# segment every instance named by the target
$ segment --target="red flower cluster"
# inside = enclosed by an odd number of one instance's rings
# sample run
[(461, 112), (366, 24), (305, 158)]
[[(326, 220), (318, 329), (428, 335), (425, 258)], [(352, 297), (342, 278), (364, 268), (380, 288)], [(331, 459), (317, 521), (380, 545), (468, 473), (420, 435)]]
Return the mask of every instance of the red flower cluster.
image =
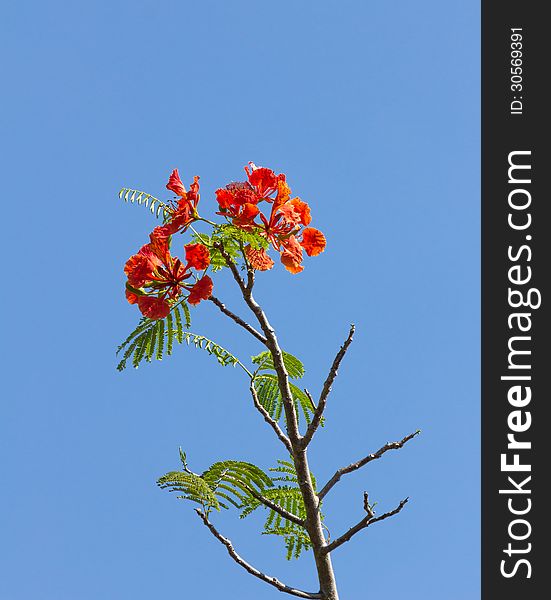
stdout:
[[(178, 197), (169, 203), (164, 224), (150, 233), (150, 241), (126, 262), (124, 270), (127, 277), (126, 296), (130, 304), (137, 304), (143, 315), (152, 319), (162, 319), (168, 315), (173, 304), (183, 295), (189, 304), (195, 305), (212, 296), (213, 282), (204, 272), (201, 277), (198, 272), (206, 270), (210, 264), (210, 253), (208, 248), (201, 243), (185, 244), (185, 261), (171, 255), (170, 244), (173, 235), (187, 230), (193, 221), (202, 220), (197, 211), (199, 199), (199, 177), (195, 176), (188, 192), (183, 183), (176, 168), (171, 174), (166, 187)], [(281, 256), (281, 261), (289, 272), (298, 273), (302, 271), (303, 250), (310, 256), (319, 255), (325, 248), (326, 242), (323, 233), (310, 227), (311, 218), (309, 206), (297, 197), (291, 198), (291, 192), (284, 174), (276, 175), (272, 170), (250, 164), (245, 169), (248, 181), (230, 183), (224, 188), (216, 190), (219, 212), (235, 226), (264, 238)], [(254, 269), (262, 271), (272, 269), (274, 262), (265, 250), (249, 246), (245, 247), (245, 258)], [(267, 215), (263, 214), (258, 206), (264, 201), (270, 208)]]
[[(310, 256), (315, 256), (324, 251), (326, 243), (324, 235), (316, 229), (308, 227), (311, 221), (310, 209), (308, 205), (297, 197), (291, 199), (291, 192), (284, 174), (276, 175), (272, 170), (249, 163), (245, 169), (248, 181), (244, 182), (231, 183), (225, 187), (217, 190), (216, 195), (220, 210), (219, 214), (231, 220), (234, 225), (249, 231), (255, 231), (268, 240), (274, 249), (281, 254), (281, 261), (290, 273), (298, 273), (302, 271), (303, 250)], [(269, 270), (275, 264), (264, 249), (258, 250), (248, 246), (246, 250), (247, 259), (253, 268), (259, 270)], [(269, 214), (265, 216), (258, 206), (262, 202), (272, 205)]]
[(212, 295), (213, 283), (210, 277), (205, 275), (199, 279), (191, 270), (202, 271), (210, 265), (210, 254), (208, 248), (201, 244), (189, 244), (185, 246), (185, 265), (179, 258), (171, 256), (170, 249), (171, 236), (178, 231), (184, 231), (198, 216), (196, 208), (199, 200), (199, 178), (195, 177), (188, 193), (179, 177), (178, 170), (173, 170), (166, 187), (179, 196), (178, 202), (171, 205), (171, 211), (164, 225), (156, 228), (150, 235), (150, 242), (144, 246), (126, 262), (124, 269), (128, 279), (126, 286), (126, 296), (129, 304), (137, 304), (143, 315), (152, 319), (163, 319), (170, 313), (171, 303), (179, 298), (182, 293), (189, 292), (187, 303), (195, 305)]

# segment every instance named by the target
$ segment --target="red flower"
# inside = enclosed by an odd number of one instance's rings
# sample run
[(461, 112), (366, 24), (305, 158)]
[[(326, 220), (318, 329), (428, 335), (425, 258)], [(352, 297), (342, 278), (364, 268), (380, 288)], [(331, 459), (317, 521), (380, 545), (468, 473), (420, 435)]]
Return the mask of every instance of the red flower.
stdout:
[(139, 296), (127, 287), (125, 291), (125, 293), (127, 300), (130, 304), (136, 304), (138, 301)]
[(135, 288), (140, 288), (152, 280), (154, 269), (162, 263), (152, 251), (149, 243), (142, 247), (138, 253), (129, 258), (124, 267), (124, 271), (128, 278), (129, 284)]
[(245, 182), (234, 182), (221, 189), (216, 190), (216, 197), (219, 204), (220, 210), (219, 214), (228, 218), (231, 218), (234, 225), (247, 228), (253, 225), (254, 220), (260, 211), (256, 204), (262, 199), (251, 186), (251, 185)]
[(246, 165), (245, 170), (247, 174), (249, 183), (255, 190), (262, 199), (266, 199), (276, 191), (278, 186), (278, 181), (281, 176), (277, 176), (272, 170), (264, 167), (257, 167), (254, 163), (250, 162), (248, 168)]
[(190, 304), (196, 304), (202, 299), (210, 297), (212, 290), (212, 281), (207, 277), (192, 285), (186, 282), (192, 275), (191, 269), (202, 270), (208, 267), (210, 263), (210, 257), (208, 249), (203, 244), (190, 244), (185, 246), (186, 254), (186, 265), (180, 259), (171, 255), (169, 249), (170, 237), (165, 235), (166, 231), (164, 227), (157, 227), (150, 236), (150, 243), (142, 247), (139, 253), (130, 258), (125, 265), (125, 272), (128, 276), (127, 291), (127, 298), (130, 304), (137, 303), (142, 314), (152, 319), (158, 319), (166, 317), (171, 307), (171, 302), (175, 300), (185, 291), (190, 291)]
[(309, 256), (316, 256), (323, 252), (326, 246), (326, 239), (322, 232), (313, 228), (305, 228), (302, 233), (302, 240), (299, 242)]
[(208, 275), (205, 275), (190, 289), (190, 293), (187, 299), (187, 302), (192, 305), (197, 305), (202, 300), (207, 300), (212, 294), (213, 287), (213, 283), (211, 279)]
[(262, 271), (270, 270), (274, 265), (274, 261), (272, 260), (264, 249), (253, 249), (249, 244), (245, 249), (246, 258), (253, 269), (257, 270)]
[(174, 192), (178, 196), (185, 197), (187, 193), (186, 189), (182, 182), (178, 172), (178, 169), (174, 169), (172, 172), (166, 185), (167, 189)]
[(192, 222), (198, 218), (197, 207), (200, 198), (199, 191), (199, 177), (195, 175), (189, 191), (186, 190), (179, 176), (177, 168), (170, 175), (169, 181), (166, 186), (169, 189), (180, 196), (177, 203), (172, 202), (169, 206), (169, 220), (164, 226), (169, 235), (171, 235), (179, 231), (184, 231)]
[(162, 297), (150, 296), (140, 296), (138, 299), (138, 306), (143, 315), (151, 319), (163, 319), (170, 313), (170, 306), (166, 299)]
[[(291, 199), (291, 191), (284, 174), (276, 175), (272, 170), (249, 163), (245, 169), (248, 178), (248, 182), (234, 183), (216, 191), (216, 195), (220, 208), (220, 214), (232, 219), (233, 225), (258, 233), (267, 239), (274, 249), (281, 253), (281, 261), (291, 273), (302, 272), (302, 248), (311, 256), (319, 255), (325, 248), (325, 237), (318, 230), (308, 227), (312, 219), (309, 205), (297, 197)], [(274, 263), (265, 251), (257, 251), (247, 248), (247, 258), (252, 267), (258, 270), (268, 270)], [(264, 200), (272, 204), (269, 216), (262, 213), (257, 205)], [(258, 215), (260, 223), (254, 221)]]
[(186, 260), (189, 266), (197, 270), (204, 270), (210, 265), (210, 254), (208, 248), (202, 244), (198, 243), (196, 244), (189, 244), (185, 246)]

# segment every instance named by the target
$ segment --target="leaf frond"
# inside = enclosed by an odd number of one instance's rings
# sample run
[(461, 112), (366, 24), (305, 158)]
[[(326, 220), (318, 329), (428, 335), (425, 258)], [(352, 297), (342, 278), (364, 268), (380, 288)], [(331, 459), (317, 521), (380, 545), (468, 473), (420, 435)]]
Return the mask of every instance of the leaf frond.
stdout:
[(122, 188), (119, 193), (119, 198), (123, 199), (126, 202), (133, 203), (147, 207), (157, 218), (162, 214), (163, 218), (167, 218), (169, 215), (170, 207), (159, 199), (145, 192), (129, 188)]

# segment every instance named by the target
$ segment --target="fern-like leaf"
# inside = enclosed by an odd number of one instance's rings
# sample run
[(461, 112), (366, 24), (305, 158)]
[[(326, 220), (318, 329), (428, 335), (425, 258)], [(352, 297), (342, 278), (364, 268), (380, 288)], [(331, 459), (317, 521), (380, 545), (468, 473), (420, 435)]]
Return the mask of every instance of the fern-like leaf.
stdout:
[(172, 471), (161, 477), (157, 482), (160, 488), (183, 493), (179, 498), (193, 501), (202, 505), (207, 512), (213, 509), (218, 510), (222, 508), (227, 509), (229, 504), (239, 508), (249, 505), (253, 498), (252, 492), (264, 494), (266, 489), (273, 485), (270, 476), (252, 463), (240, 461), (228, 460), (215, 463), (200, 475), (191, 472), (188, 467), (186, 455), (180, 450), (180, 457), (183, 467), (183, 471)]
[(213, 341), (200, 335), (185, 330), (191, 325), (191, 318), (189, 308), (185, 300), (173, 306), (170, 313), (165, 319), (155, 320), (143, 317), (136, 328), (117, 349), (117, 355), (121, 354), (121, 359), (116, 368), (120, 371), (125, 369), (129, 360), (136, 369), (144, 359), (150, 363), (154, 357), (157, 360), (162, 360), (165, 354), (172, 355), (174, 340), (181, 344), (185, 343), (204, 350), (210, 355), (215, 357), (218, 363), (224, 366), (229, 365), (243, 365), (232, 353)]
[(158, 218), (162, 212), (164, 218), (169, 216), (170, 207), (159, 199), (145, 192), (128, 188), (122, 188), (119, 193), (119, 198), (123, 199), (126, 202), (134, 203), (148, 207), (152, 213)]
[[(282, 352), (284, 365), (290, 378), (297, 379), (302, 378), (305, 373), (304, 365), (298, 358), (286, 352)], [(270, 351), (265, 351), (251, 358), (253, 363), (258, 365), (257, 370), (259, 371), (270, 370), (275, 371), (273, 360)]]
[(180, 492), (179, 499), (185, 499), (200, 504), (207, 513), (213, 509), (219, 511), (221, 507), (216, 495), (208, 483), (200, 476), (191, 472), (181, 471), (172, 471), (159, 478), (157, 482), (160, 488), (167, 489), (171, 492)]
[[(272, 476), (272, 482), (278, 484), (262, 492), (264, 496), (288, 512), (302, 519), (306, 519), (306, 511), (301, 492), (298, 486), (298, 479), (292, 462), (279, 460), (277, 467), (270, 469), (276, 476)], [(277, 535), (283, 538), (287, 553), (287, 559), (298, 558), (303, 551), (312, 548), (309, 536), (304, 527), (285, 519), (278, 513), (268, 508), (268, 513), (262, 534), (268, 535)], [(240, 517), (244, 518), (259, 508), (264, 506), (261, 502), (254, 498), (243, 508)], [(311, 474), (312, 484), (316, 490), (316, 484), (315, 477)]]
[(230, 460), (215, 463), (206, 471), (202, 475), (203, 479), (206, 481), (216, 494), (220, 496), (236, 507), (240, 508), (247, 505), (252, 497), (251, 490), (261, 493), (267, 488), (273, 485), (270, 477), (258, 467), (251, 463), (240, 461), (235, 461)]
[[(273, 419), (279, 420), (283, 412), (283, 403), (281, 393), (278, 384), (278, 380), (276, 375), (272, 373), (262, 373), (255, 376), (254, 382), (259, 401)], [(295, 409), (298, 416), (302, 414), (307, 424), (311, 422), (311, 417), (315, 409), (310, 399), (302, 389), (290, 382), (290, 387), (295, 404)]]

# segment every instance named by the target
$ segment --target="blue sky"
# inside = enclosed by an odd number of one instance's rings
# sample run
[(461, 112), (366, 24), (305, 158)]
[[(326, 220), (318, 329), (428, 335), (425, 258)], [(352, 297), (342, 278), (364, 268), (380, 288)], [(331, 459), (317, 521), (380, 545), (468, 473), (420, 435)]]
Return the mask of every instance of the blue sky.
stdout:
[[(311, 204), (314, 222), (328, 237), (328, 249), (295, 278), (279, 268), (258, 278), (258, 295), (278, 332), (283, 347), (304, 359), (307, 388), (318, 393), (328, 367), (351, 322), (357, 325), (357, 337), (336, 383), (327, 414), (327, 424), (312, 444), (311, 467), (321, 481), (337, 468), (421, 427), (423, 434), (408, 446), (342, 481), (326, 502), (327, 522), (334, 536), (362, 517), (362, 490), (385, 511), (407, 495), (412, 501), (398, 517), (374, 526), (335, 552), (334, 563), (342, 597), (468, 600), (479, 596), (479, 9), (474, 1), (296, 2), (291, 3), (119, 1), (75, 3), (54, 1), (4, 3), (1, 10), (4, 95), (1, 116), (5, 255), (11, 283), (2, 296), (4, 340), (2, 354), (4, 390), (0, 434), (4, 486), (0, 499), (0, 599), (5, 600), (144, 600), (162, 596), (269, 600), (279, 593), (242, 572), (200, 523), (190, 507), (156, 488), (156, 477), (178, 466), (177, 446), (187, 449), (191, 467), (199, 471), (221, 458), (253, 460), (265, 469), (284, 456), (248, 401), (246, 383), (236, 370), (219, 368), (206, 354), (180, 347), (168, 361), (119, 374), (113, 350), (138, 321), (137, 311), (124, 302), (122, 264), (144, 241), (154, 223), (147, 211), (118, 202), (117, 189), (127, 184), (167, 198), (164, 187), (169, 170), (178, 166), (186, 181), (201, 174), (203, 212), (214, 211), (213, 190), (241, 176), (248, 160), (285, 172), (294, 191)], [(257, 534), (261, 520), (239, 521), (233, 512), (218, 516), (217, 523), (247, 559), (290, 584), (315, 589), (310, 557), (286, 564), (281, 541)], [(207, 304), (194, 311), (193, 330), (211, 336), (245, 359), (260, 348)], [(239, 301), (226, 274), (216, 281), (218, 295), (237, 310)]]

